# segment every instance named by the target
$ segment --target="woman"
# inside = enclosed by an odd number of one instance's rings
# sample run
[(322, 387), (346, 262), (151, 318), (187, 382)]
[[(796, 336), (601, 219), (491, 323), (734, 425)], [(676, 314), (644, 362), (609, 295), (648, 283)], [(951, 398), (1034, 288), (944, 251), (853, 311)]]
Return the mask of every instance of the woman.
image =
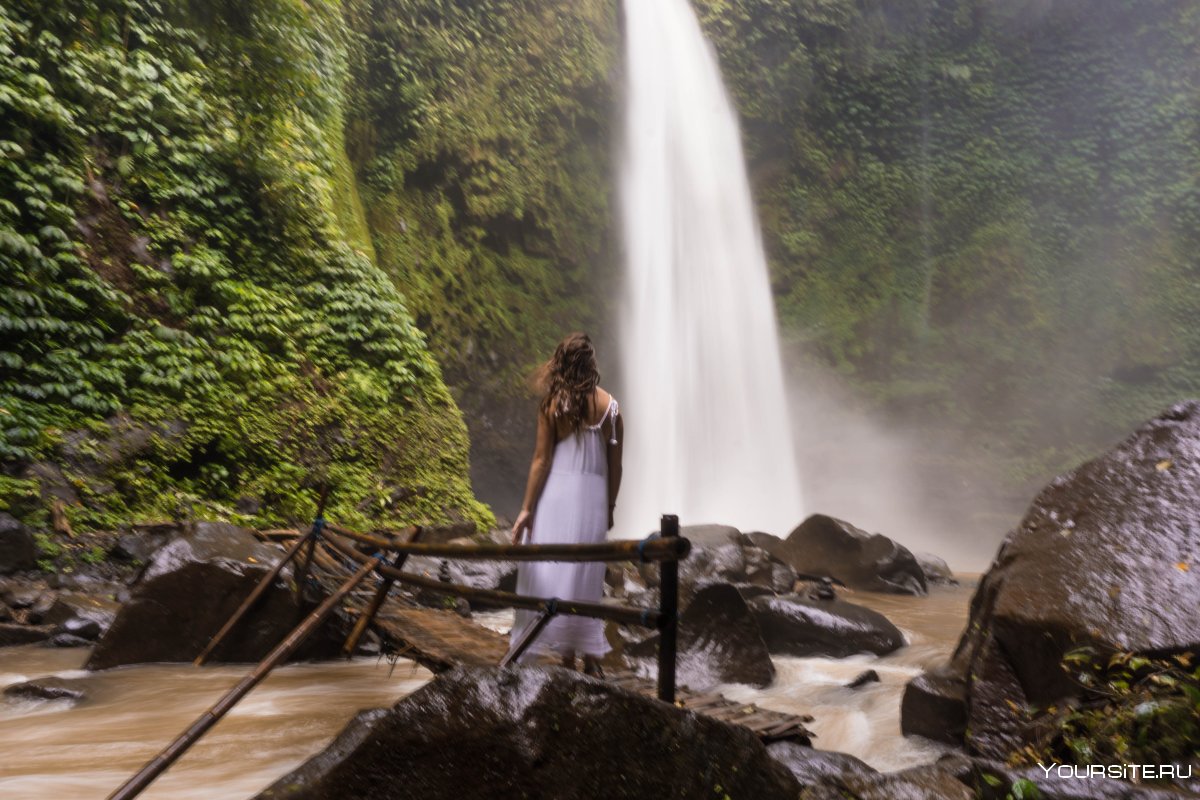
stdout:
[[(613, 514), (621, 479), (623, 427), (616, 400), (600, 386), (594, 350), (587, 334), (572, 333), (563, 340), (538, 375), (543, 396), (539, 408), (536, 447), (529, 473), (523, 506), (512, 529), (513, 543), (518, 543), (527, 531), (529, 543), (593, 543), (603, 541), (613, 522)], [(602, 597), (605, 568), (603, 563), (523, 562), (519, 570), (517, 592), (522, 595), (596, 602)], [(582, 654), (586, 674), (599, 674), (599, 660), (609, 649), (601, 620), (567, 615), (553, 617), (521, 659), (552, 649), (561, 655), (563, 665), (574, 670), (576, 654)], [(515, 644), (537, 617), (535, 612), (518, 610), (511, 638)]]

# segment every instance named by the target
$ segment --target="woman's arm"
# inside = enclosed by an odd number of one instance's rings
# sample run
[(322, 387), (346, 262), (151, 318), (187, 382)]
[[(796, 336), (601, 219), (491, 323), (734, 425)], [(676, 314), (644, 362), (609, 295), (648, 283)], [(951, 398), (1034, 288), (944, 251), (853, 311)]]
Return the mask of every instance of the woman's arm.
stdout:
[(528, 476), (525, 496), (522, 508), (512, 529), (512, 542), (517, 545), (526, 530), (531, 530), (534, 512), (548, 476), (554, 456), (555, 434), (553, 422), (547, 414), (539, 413), (535, 450)]
[(614, 511), (622, 476), (622, 457), (624, 436), (623, 429), (623, 414), (617, 414), (612, 423), (614, 427), (614, 435), (610, 437), (607, 449), (608, 465), (608, 527), (612, 529), (614, 522)]

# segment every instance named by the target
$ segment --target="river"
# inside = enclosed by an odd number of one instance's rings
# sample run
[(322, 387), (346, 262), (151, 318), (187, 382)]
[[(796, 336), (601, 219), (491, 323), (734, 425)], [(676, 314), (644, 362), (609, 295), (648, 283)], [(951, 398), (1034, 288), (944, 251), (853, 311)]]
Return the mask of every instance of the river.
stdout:
[[(83, 678), (88, 697), (80, 703), (0, 699), (0, 797), (10, 800), (102, 799), (187, 726), (246, 672), (246, 666), (145, 665), (89, 674), (78, 669), (88, 656), (85, 650), (26, 646), (0, 648), (0, 687), (48, 675)], [(249, 797), (321, 749), (358, 710), (388, 705), (422, 686), (432, 675), (407, 660), (392, 666), (369, 658), (344, 662), (310, 663), (283, 667), (267, 679), (143, 795), (147, 798), (204, 799)], [(721, 689), (732, 698), (777, 709), (812, 714), (817, 747), (851, 753), (886, 771), (936, 759), (942, 748), (930, 742), (899, 736), (898, 708), (905, 681), (950, 654), (964, 625), (971, 586), (957, 587), (935, 587), (923, 598), (842, 592), (841, 596), (882, 612), (903, 630), (910, 645), (884, 658), (863, 656), (844, 659), (776, 658), (777, 681), (766, 690), (730, 685)], [(843, 686), (865, 669), (876, 669), (882, 681), (854, 691)], [(484, 616), (484, 622), (502, 630), (511, 623), (511, 613), (501, 612)]]

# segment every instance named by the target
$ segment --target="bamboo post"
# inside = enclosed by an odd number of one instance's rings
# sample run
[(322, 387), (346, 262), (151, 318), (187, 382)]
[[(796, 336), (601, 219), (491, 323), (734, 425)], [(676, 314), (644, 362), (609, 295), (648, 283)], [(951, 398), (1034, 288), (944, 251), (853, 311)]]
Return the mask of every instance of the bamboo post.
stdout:
[(297, 605), (303, 614), (304, 593), (317, 543), (326, 524), (324, 513), (329, 494), (329, 486), (325, 483), (320, 490), (316, 512), (309, 536), (309, 545), (300, 569), (296, 577), (296, 593)]
[[(658, 689), (659, 699), (673, 704), (675, 700), (678, 610), (678, 560), (667, 560), (660, 563), (660, 610), (659, 625), (660, 629)], [(679, 536), (679, 521), (676, 515), (662, 515), (660, 529), (662, 537), (669, 541)]]
[(260, 581), (241, 605), (212, 639), (205, 648), (194, 660), (194, 665), (198, 667), (204, 664), (221, 643), (261, 597), (285, 566), (292, 561), (300, 549), (309, 538), (310, 534), (305, 536), (299, 536), (283, 557)]
[[(369, 625), (384, 603), (395, 582), (393, 577), (385, 576), (373, 597), (358, 618), (353, 629), (343, 646), (342, 651), (346, 658), (350, 658)], [(398, 571), (402, 569), (409, 555), (406, 551), (396, 554), (390, 567)], [(415, 542), (421, 535), (421, 529), (417, 528), (410, 539), (410, 543)]]
[(335, 591), (260, 662), (258, 666), (207, 710), (184, 732), (124, 784), (110, 795), (108, 800), (128, 800), (138, 795), (172, 764), (276, 667), (295, 651), (299, 646), (357, 585), (379, 566), (383, 559), (376, 557), (371, 559)]
[(510, 649), (501, 660), (499, 666), (505, 667), (514, 662), (524, 653), (553, 617), (555, 612), (556, 601), (550, 601), (546, 606), (534, 623)]

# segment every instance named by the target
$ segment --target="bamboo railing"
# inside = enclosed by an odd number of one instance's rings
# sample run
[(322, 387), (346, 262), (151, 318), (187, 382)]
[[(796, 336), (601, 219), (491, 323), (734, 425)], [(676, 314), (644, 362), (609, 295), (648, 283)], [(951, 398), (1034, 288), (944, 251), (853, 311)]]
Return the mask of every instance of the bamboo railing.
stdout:
[[(420, 587), (483, 602), (540, 612), (535, 622), (504, 656), (500, 666), (512, 664), (531, 646), (549, 621), (556, 615), (567, 614), (659, 629), (658, 697), (665, 702), (674, 703), (678, 604), (678, 562), (690, 553), (690, 541), (679, 537), (678, 517), (664, 514), (659, 533), (642, 540), (577, 545), (563, 544), (529, 545), (461, 545), (420, 543), (421, 528), (414, 527), (387, 538), (353, 531), (326, 521), (322, 515), (325, 497), (323, 493), (317, 516), (309, 531), (292, 543), (282, 559), (262, 579), (194, 661), (201, 667), (260, 599), (287, 564), (304, 554), (297, 576), (297, 593), (300, 600), (318, 549), (357, 567), (352, 576), (330, 595), (246, 676), (177, 738), (109, 796), (108, 800), (129, 800), (139, 795), (276, 667), (288, 658), (349, 593), (373, 573), (382, 580), (364, 607), (341, 651), (350, 655), (396, 583)], [(401, 571), (410, 554), (464, 560), (596, 562), (632, 561), (660, 563), (660, 607), (656, 610), (555, 598), (544, 598), (454, 584)], [(364, 545), (374, 549), (368, 555), (358, 548)], [(392, 564), (386, 563), (386, 553), (394, 554)]]

